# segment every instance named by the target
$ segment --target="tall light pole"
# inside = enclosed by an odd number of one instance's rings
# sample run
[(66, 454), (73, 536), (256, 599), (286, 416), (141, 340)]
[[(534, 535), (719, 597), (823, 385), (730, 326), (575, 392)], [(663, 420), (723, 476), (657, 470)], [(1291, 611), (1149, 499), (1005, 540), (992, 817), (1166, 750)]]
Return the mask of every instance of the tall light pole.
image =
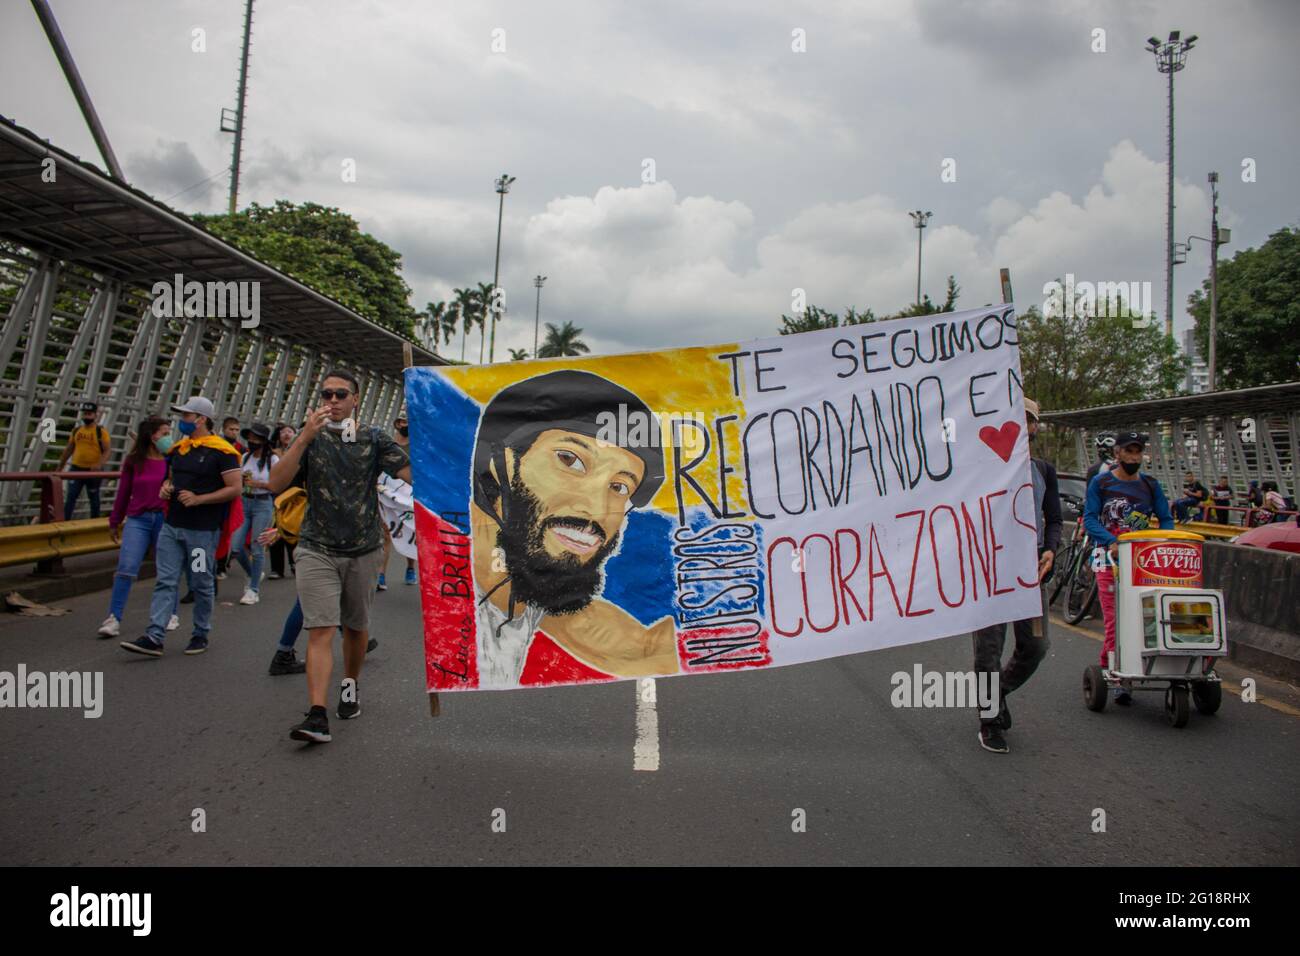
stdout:
[(1168, 74), (1167, 214), (1166, 257), (1166, 336), (1173, 338), (1173, 323), (1174, 207), (1174, 74), (1184, 68), (1187, 54), (1198, 38), (1195, 34), (1184, 40), (1180, 40), (1180, 30), (1170, 31), (1168, 41), (1162, 43), (1155, 37), (1149, 38), (1147, 48), (1155, 57), (1158, 72)]
[(923, 231), (932, 215), (931, 211), (924, 211), (917, 210), (909, 212), (913, 220), (918, 233), (917, 287), (916, 298), (916, 305), (919, 309), (921, 302), (921, 273), (922, 239)]
[(223, 109), (222, 114), (221, 131), (234, 133), (234, 141), (232, 149), (231, 175), (228, 202), (228, 214), (232, 217), (236, 214), (246, 102), (246, 92), (253, 0), (246, 0), (245, 15), (236, 108), (232, 117), (226, 116), (230, 111)]
[(1210, 172), (1208, 176), (1212, 197), (1211, 237), (1189, 236), (1187, 246), (1193, 239), (1208, 242), (1211, 250), (1210, 279), (1210, 313), (1207, 356), (1207, 392), (1216, 390), (1217, 346), (1217, 263), (1219, 246), (1231, 242), (1231, 230), (1219, 227), (1217, 219), (1218, 207), (1217, 172)]
[(497, 305), (497, 294), (499, 275), (499, 266), (504, 198), (516, 178), (503, 173), (495, 182), (495, 190), (500, 196), (494, 275), (492, 290), (492, 319), (488, 363), (494, 362), (494, 355), (495, 333), (498, 315)]
[(540, 306), (540, 293), (545, 281), (549, 277), (538, 274), (534, 279), (533, 282), (537, 290), (536, 297), (535, 326), (535, 336), (533, 358), (538, 358), (539, 334)]

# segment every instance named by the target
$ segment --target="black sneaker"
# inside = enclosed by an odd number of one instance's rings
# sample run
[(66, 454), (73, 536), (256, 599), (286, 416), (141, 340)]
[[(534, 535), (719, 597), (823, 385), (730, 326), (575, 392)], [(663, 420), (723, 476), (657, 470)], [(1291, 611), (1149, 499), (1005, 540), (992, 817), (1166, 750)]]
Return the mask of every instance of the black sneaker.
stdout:
[(342, 683), (340, 691), (340, 698), (336, 715), (341, 719), (353, 719), (359, 716), (361, 712), (356, 680), (351, 678), (345, 678)]
[(324, 707), (313, 707), (306, 715), (306, 719), (292, 728), (289, 735), (291, 739), (319, 743), (328, 742), (332, 739), (329, 730), (328, 720)]
[(995, 723), (981, 724), (979, 735), (980, 745), (986, 750), (996, 753), (1009, 753), (1009, 748), (1000, 728)]
[(1115, 687), (1114, 694), (1114, 700), (1115, 704), (1123, 706), (1129, 706), (1132, 702), (1132, 696), (1130, 691), (1123, 686)]
[(186, 595), (179, 600), (179, 604), (192, 604), (195, 600), (195, 594), (190, 590)]
[(373, 652), (377, 647), (379, 643), (376, 638), (371, 637), (368, 641), (367, 648), (366, 647), (367, 653)]
[(126, 651), (154, 657), (163, 657), (163, 645), (146, 635), (130, 642), (121, 642), (119, 646)]
[(297, 659), (294, 651), (291, 649), (287, 651), (276, 651), (268, 671), (271, 676), (278, 676), (303, 673), (306, 669), (305, 662)]
[(208, 638), (205, 636), (194, 636), (189, 643), (184, 652), (186, 655), (195, 655), (204, 653), (208, 648)]

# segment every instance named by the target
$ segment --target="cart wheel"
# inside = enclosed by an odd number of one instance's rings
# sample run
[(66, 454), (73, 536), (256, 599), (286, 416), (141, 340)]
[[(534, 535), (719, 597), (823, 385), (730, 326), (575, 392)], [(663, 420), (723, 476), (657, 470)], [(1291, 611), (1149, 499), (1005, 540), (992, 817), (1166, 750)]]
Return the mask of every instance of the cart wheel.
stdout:
[(1192, 684), (1192, 698), (1199, 713), (1206, 715), (1213, 715), (1219, 710), (1222, 699), (1222, 685), (1216, 681), (1198, 681)]
[(1166, 690), (1165, 701), (1165, 707), (1166, 715), (1173, 727), (1182, 728), (1187, 724), (1190, 712), (1187, 686), (1182, 683), (1174, 683)]
[(1085, 669), (1083, 677), (1083, 692), (1085, 704), (1089, 710), (1096, 712), (1104, 711), (1108, 696), (1106, 683), (1099, 665), (1094, 664)]

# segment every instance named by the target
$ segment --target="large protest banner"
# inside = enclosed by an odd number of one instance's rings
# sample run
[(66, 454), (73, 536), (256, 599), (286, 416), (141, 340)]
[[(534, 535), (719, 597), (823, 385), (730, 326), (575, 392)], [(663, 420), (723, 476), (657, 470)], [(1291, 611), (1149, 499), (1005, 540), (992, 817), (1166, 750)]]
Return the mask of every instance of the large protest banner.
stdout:
[(1042, 613), (1037, 579), (1036, 528), (1014, 310), (1010, 305), (716, 346), (578, 359), (540, 360), (480, 367), (420, 367), (405, 372), (429, 690), (503, 689), (779, 666), (937, 638)]

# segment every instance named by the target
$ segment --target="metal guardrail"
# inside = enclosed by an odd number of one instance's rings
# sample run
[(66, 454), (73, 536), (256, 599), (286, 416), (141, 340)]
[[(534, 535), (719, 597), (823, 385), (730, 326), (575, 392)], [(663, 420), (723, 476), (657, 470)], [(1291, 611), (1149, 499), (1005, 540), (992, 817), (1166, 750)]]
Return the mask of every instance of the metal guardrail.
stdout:
[(38, 572), (58, 574), (62, 573), (61, 562), (62, 558), (116, 549), (119, 545), (110, 538), (107, 516), (99, 518), (5, 527), (0, 528), (0, 567), (36, 562)]
[(0, 481), (32, 481), (40, 484), (41, 498), (38, 522), (27, 525), (0, 527), (0, 567), (36, 562), (36, 573), (59, 575), (65, 573), (62, 563), (62, 557), (112, 550), (118, 547), (109, 536), (107, 517), (63, 521), (63, 481), (88, 478), (115, 479), (120, 477), (120, 471), (0, 472)]

